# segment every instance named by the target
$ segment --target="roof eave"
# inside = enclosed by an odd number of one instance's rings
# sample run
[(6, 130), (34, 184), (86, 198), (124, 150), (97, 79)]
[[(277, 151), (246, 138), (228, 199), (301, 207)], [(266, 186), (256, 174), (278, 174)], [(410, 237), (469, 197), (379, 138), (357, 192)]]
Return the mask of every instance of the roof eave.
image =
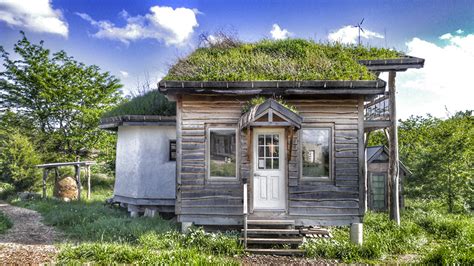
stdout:
[(342, 94), (365, 95), (373, 95), (383, 93), (385, 90), (386, 82), (380, 79), (375, 80), (365, 80), (361, 81), (357, 80), (352, 81), (324, 80), (302, 81), (170, 81), (164, 80), (160, 81), (158, 85), (160, 92), (167, 94), (202, 94), (207, 95), (211, 94), (228, 95), (297, 95), (325, 95)]
[(376, 72), (393, 71), (399, 72), (401, 71), (405, 71), (408, 69), (416, 69), (423, 68), (424, 66), (425, 59), (411, 56), (405, 56), (395, 59), (388, 59), (366, 60), (359, 60), (358, 62), (363, 65), (367, 67), (368, 70)]
[(123, 116), (118, 116), (103, 118), (100, 120), (99, 127), (101, 129), (115, 131), (117, 130), (119, 126), (176, 126), (176, 117), (174, 116), (145, 115), (121, 115)]

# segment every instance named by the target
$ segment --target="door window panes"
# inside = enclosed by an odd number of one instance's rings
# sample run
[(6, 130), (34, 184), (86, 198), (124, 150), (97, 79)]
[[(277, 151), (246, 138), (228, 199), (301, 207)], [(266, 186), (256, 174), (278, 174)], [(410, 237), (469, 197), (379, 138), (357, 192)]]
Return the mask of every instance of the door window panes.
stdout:
[(280, 155), (279, 146), (279, 134), (258, 134), (258, 168), (263, 170), (267, 169), (270, 170), (274, 170), (279, 169), (279, 153)]

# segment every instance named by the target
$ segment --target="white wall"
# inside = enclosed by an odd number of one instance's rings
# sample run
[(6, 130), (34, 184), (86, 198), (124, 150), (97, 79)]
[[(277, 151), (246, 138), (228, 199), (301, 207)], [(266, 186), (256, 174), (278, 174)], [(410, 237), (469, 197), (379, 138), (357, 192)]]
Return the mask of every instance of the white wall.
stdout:
[(176, 161), (169, 161), (169, 139), (176, 139), (176, 128), (172, 126), (120, 126), (118, 130), (116, 169), (116, 178), (114, 191), (114, 195), (136, 198), (159, 199), (175, 199), (176, 165)]

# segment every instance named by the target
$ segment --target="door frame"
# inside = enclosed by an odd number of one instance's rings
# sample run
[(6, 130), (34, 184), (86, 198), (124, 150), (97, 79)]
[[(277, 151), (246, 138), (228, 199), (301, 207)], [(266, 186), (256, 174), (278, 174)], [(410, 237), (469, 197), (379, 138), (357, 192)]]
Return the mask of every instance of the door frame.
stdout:
[[(249, 192), (249, 213), (263, 213), (288, 214), (288, 170), (287, 131), (284, 127), (253, 127), (251, 133), (251, 143), (247, 143), (248, 148), (252, 150), (251, 154), (251, 158), (249, 158), (250, 165)], [(283, 181), (282, 185), (284, 186), (284, 198), (283, 202), (284, 204), (283, 208), (279, 209), (255, 209), (254, 198), (254, 180), (256, 152), (257, 142), (258, 141), (257, 134), (262, 132), (266, 132), (270, 133), (272, 132), (281, 134), (283, 142), (282, 143), (283, 151), (283, 155), (280, 150), (280, 157), (282, 155), (283, 167), (279, 170), (283, 172)]]

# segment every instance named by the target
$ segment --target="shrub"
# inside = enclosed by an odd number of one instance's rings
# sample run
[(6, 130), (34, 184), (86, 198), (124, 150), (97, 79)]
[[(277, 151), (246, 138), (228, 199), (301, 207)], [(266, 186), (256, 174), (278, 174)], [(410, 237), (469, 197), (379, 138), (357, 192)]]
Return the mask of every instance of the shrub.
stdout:
[(12, 222), (10, 220), (4, 213), (0, 212), (0, 234), (5, 232), (5, 231), (13, 226)]
[(16, 191), (21, 191), (33, 189), (39, 180), (39, 170), (34, 166), (40, 163), (40, 158), (33, 145), (27, 137), (17, 132), (15, 132), (1, 139), (0, 148), (0, 177), (3, 182), (11, 183), (15, 188)]
[(6, 199), (11, 196), (15, 194), (15, 188), (12, 184), (8, 183), (4, 183), (0, 182), (0, 199)]

